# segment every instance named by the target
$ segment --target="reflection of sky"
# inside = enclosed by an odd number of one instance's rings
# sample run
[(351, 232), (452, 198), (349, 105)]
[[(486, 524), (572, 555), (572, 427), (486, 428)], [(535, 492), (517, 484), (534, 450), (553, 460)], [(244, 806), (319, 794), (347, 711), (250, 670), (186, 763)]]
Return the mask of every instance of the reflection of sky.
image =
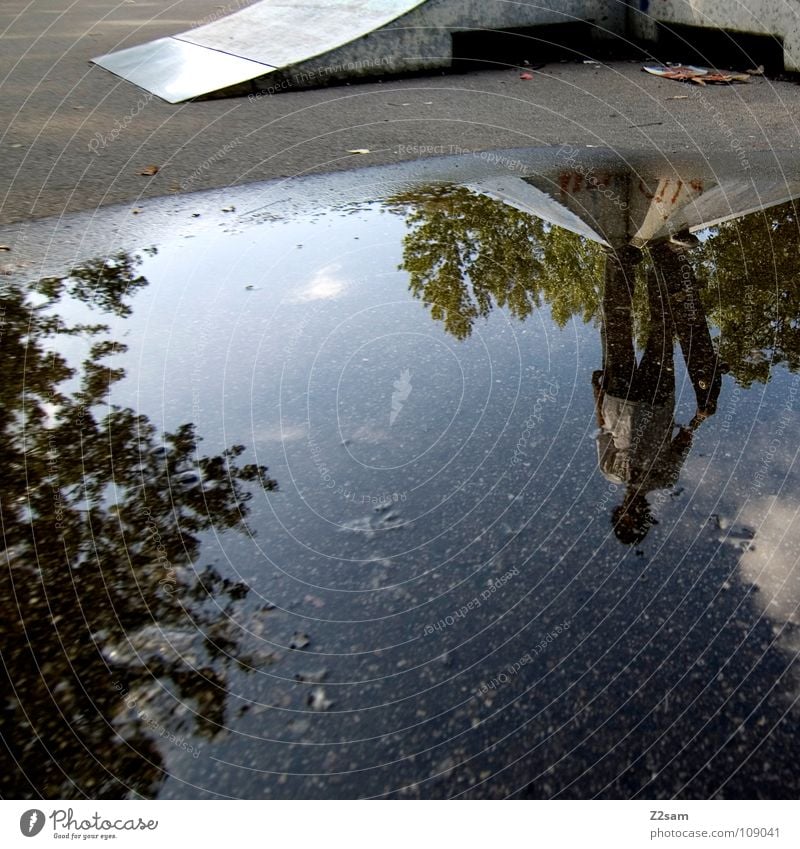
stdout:
[(694, 235), (702, 242), (706, 242), (709, 238), (717, 233), (719, 229), (718, 227), (712, 227), (708, 228), (705, 228), (694, 232)]
[[(758, 497), (752, 501), (740, 512), (739, 517), (743, 525), (756, 530), (753, 546), (744, 551), (740, 560), (741, 577), (745, 582), (758, 587), (757, 603), (777, 627), (789, 623), (800, 627), (800, 569), (797, 564), (800, 553), (800, 500), (793, 494), (781, 496), (775, 495)], [(799, 492), (795, 485), (793, 493)]]
[(737, 390), (727, 378), (712, 429), (700, 435), (682, 475), (681, 484), (692, 492), (693, 515), (707, 519), (704, 527), (676, 524), (673, 534), (679, 547), (687, 547), (695, 535), (721, 546), (721, 553), (733, 557), (737, 565), (733, 577), (757, 591), (751, 594), (752, 603), (777, 635), (777, 645), (793, 656), (800, 648), (795, 631), (783, 626), (800, 626), (800, 499), (800, 473), (796, 461), (796, 436), (800, 427), (800, 414), (795, 410), (799, 377), (780, 367), (773, 369), (769, 385), (754, 384), (750, 391)]
[[(118, 358), (128, 369), (129, 377), (113, 389), (112, 402), (135, 407), (167, 430), (184, 421), (195, 421), (209, 451), (237, 441), (268, 455), (265, 460), (278, 478), (289, 479), (299, 500), (320, 498), (319, 469), (307, 459), (311, 442), (323, 445), (326, 468), (357, 492), (417, 492), (422, 504), (435, 501), (431, 489), (451, 494), (457, 476), (473, 481), (466, 460), (480, 457), (490, 470), (489, 491), (509, 472), (506, 459), (522, 429), (542, 374), (556, 379), (561, 388), (555, 429), (564, 441), (535, 447), (544, 457), (570, 463), (570, 477), (584, 482), (589, 494), (598, 488), (592, 452), (591, 396), (587, 375), (600, 366), (598, 329), (573, 323), (560, 332), (548, 320), (546, 307), (522, 324), (498, 311), (477, 323), (471, 339), (457, 344), (407, 291), (407, 275), (399, 270), (405, 222), (373, 206), (355, 214), (323, 216), (251, 227), (243, 233), (214, 235), (165, 244), (140, 269), (151, 284), (136, 296), (132, 318), (114, 321), (130, 351)], [(752, 474), (755, 446), (771, 437), (756, 420), (784, 385), (779, 370), (769, 386), (738, 393), (734, 413), (726, 413), (732, 382), (727, 377), (717, 415), (701, 426), (680, 483), (693, 491), (694, 507), (713, 514), (720, 491), (727, 511), (735, 516), (741, 506), (733, 496)], [(694, 396), (676, 347), (677, 421), (686, 424), (694, 413)], [(394, 423), (389, 421), (393, 385), (404, 368), (411, 371), (411, 391)], [(325, 520), (357, 519), (352, 501), (322, 505)], [(577, 439), (588, 452), (575, 455), (569, 439)], [(537, 465), (537, 454), (513, 472)], [(483, 471), (473, 478), (488, 483)]]
[[(131, 350), (115, 359), (129, 371), (110, 399), (150, 416), (160, 430), (195, 421), (205, 454), (238, 442), (279, 481), (281, 491), (253, 500), (248, 525), (258, 537), (225, 539), (217, 560), (292, 615), (278, 639), (287, 642), (295, 628), (309, 629), (331, 679), (360, 682), (335, 693), (337, 711), (408, 700), (395, 709), (366, 711), (358, 729), (344, 715), (302, 731), (302, 740), (376, 736), (416, 723), (417, 693), (432, 713), (452, 698), (426, 695), (428, 667), (451, 640), (467, 692), (520, 654), (558, 622), (571, 621), (570, 637), (518, 679), (556, 671), (528, 695), (528, 705), (567, 697), (551, 721), (581, 715), (591, 696), (620, 699), (641, 686), (641, 668), (656, 676), (641, 699), (673, 687), (711, 643), (709, 619), (731, 608), (748, 624), (763, 614), (772, 627), (797, 621), (798, 590), (793, 551), (800, 545), (792, 441), (798, 430), (796, 413), (782, 409), (797, 378), (777, 368), (770, 383), (739, 391), (726, 376), (716, 415), (700, 426), (677, 486), (648, 496), (658, 523), (637, 549), (622, 547), (611, 534), (610, 513), (623, 497), (597, 471), (591, 373), (601, 365), (599, 327), (574, 320), (559, 331), (544, 306), (522, 324), (500, 309), (477, 321), (470, 339), (458, 343), (408, 291), (408, 275), (399, 269), (406, 223), (371, 206), (346, 215), (332, 214), (165, 244), (140, 269), (151, 284), (135, 296), (133, 317), (111, 322)], [(421, 639), (423, 628), (468, 602), (514, 566), (520, 576), (435, 644)], [(695, 396), (676, 345), (677, 421), (686, 424), (695, 412)], [(274, 683), (260, 674), (234, 681), (243, 698), (270, 704)], [(252, 742), (236, 739), (219, 749), (223, 761), (249, 763)], [(288, 719), (263, 715), (250, 728), (255, 733), (291, 734)], [(321, 769), (308, 751), (297, 761), (279, 754), (297, 772)], [(279, 674), (308, 671), (291, 652)], [(725, 644), (710, 650), (708, 665), (728, 663)], [(408, 387), (394, 420), (393, 395), (399, 382)], [(730, 601), (743, 584), (758, 586), (759, 593)], [(578, 695), (567, 686), (591, 670)], [(506, 650), (504, 641), (520, 633), (520, 649)], [(309, 607), (307, 596), (324, 597), (324, 607)], [(560, 663), (575, 644), (583, 654)], [(756, 487), (763, 456), (772, 452)], [(793, 647), (784, 635), (778, 647)]]
[(295, 295), (295, 301), (305, 303), (323, 300), (331, 300), (341, 295), (347, 284), (346, 280), (340, 275), (341, 265), (337, 263), (320, 269), (313, 274), (308, 284)]

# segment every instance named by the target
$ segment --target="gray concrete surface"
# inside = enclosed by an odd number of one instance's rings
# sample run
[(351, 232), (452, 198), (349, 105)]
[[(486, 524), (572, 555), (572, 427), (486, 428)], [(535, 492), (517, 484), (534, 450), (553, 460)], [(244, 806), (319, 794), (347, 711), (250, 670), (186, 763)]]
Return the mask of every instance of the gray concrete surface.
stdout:
[(627, 15), (624, 3), (601, 0), (539, 0), (537, 4), (511, 3), (500, 0), (317, 0), (258, 0), (251, 5), (166, 39), (162, 38), (96, 58), (95, 63), (173, 104), (215, 92), (230, 93), (231, 86), (254, 80), (261, 89), (293, 75), (296, 79), (310, 73), (332, 80), (451, 67), (454, 47), (451, 34), (478, 29), (509, 29), (587, 21), (607, 36), (624, 34)]
[[(173, 105), (162, 103), (89, 63), (91, 57), (175, 32), (236, 7), (205, 0), (162, 2), (91, 0), (5, 0), (0, 9), (4, 49), (0, 59), (0, 87), (6, 124), (0, 136), (0, 224), (126, 202), (133, 208), (147, 198), (229, 186), (232, 199), (239, 185), (261, 180), (348, 169), (473, 150), (569, 144), (668, 152), (726, 150), (739, 154), (744, 166), (747, 151), (799, 148), (800, 86), (759, 77), (738, 86), (697, 88), (643, 74), (638, 61), (606, 64), (554, 63), (534, 72), (532, 80), (521, 80), (518, 68), (463, 74), (449, 74), (295, 91), (290, 86), (274, 94)], [(139, 173), (152, 164), (160, 168), (156, 176), (146, 177)], [(532, 42), (530, 61), (536, 63), (536, 44)], [(367, 154), (349, 154), (352, 149), (369, 149)]]
[(782, 45), (786, 70), (796, 71), (800, 69), (800, 2), (796, 0), (783, 0), (779, 3), (772, 0), (749, 0), (745, 3), (725, 3), (718, 0), (659, 0), (658, 4), (643, 0), (638, 4), (632, 3), (628, 29), (632, 35), (648, 38), (655, 34), (657, 23), (688, 25), (694, 27), (714, 28), (734, 32), (749, 33), (773, 36), (780, 39)]

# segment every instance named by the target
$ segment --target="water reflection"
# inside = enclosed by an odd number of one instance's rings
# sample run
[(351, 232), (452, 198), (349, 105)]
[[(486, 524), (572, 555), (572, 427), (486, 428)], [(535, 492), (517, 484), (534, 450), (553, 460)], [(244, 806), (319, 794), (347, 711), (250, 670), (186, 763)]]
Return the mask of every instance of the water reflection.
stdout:
[(560, 327), (577, 315), (588, 321), (595, 315), (599, 302), (599, 285), (603, 276), (604, 254), (600, 245), (566, 229), (552, 226), (545, 220), (464, 186), (425, 188), (395, 196), (388, 206), (404, 214), (409, 232), (404, 239), (402, 268), (409, 273), (409, 291), (429, 308), (432, 319), (442, 322), (446, 331), (461, 341), (469, 337), (478, 319), (485, 319), (493, 308), (504, 309), (515, 318), (524, 320), (545, 303)]
[[(65, 296), (86, 304), (92, 311), (125, 318), (136, 293), (149, 284), (138, 271), (141, 257), (122, 254), (89, 262), (64, 277), (39, 280), (27, 290), (9, 284), (3, 287), (1, 352), (6, 367), (0, 390), (0, 462), (2, 469), (3, 568), (0, 577), (0, 641), (3, 663), (2, 719), (4, 795), (60, 798), (154, 796), (170, 759), (180, 753), (196, 756), (197, 739), (212, 739), (223, 726), (227, 700), (226, 671), (230, 664), (248, 662), (239, 627), (231, 625), (249, 590), (197, 562), (201, 536), (207, 529), (242, 529), (253, 490), (276, 488), (265, 467), (239, 462), (244, 447), (237, 445), (217, 456), (202, 456), (192, 423), (162, 437), (144, 414), (108, 404), (110, 387), (125, 376), (107, 360), (125, 350), (101, 322), (67, 323), (59, 313), (59, 303)], [(88, 350), (80, 368), (73, 368), (58, 349), (71, 336)]]
[[(410, 208), (402, 267), (409, 272), (411, 292), (450, 333), (463, 341), (495, 307), (521, 320), (539, 311), (563, 327), (573, 318), (599, 326), (604, 362), (592, 377), (598, 429), (597, 465), (622, 503), (603, 505), (618, 540), (628, 545), (640, 545), (657, 520), (652, 507), (654, 499), (673, 523), (659, 542), (659, 566), (675, 566), (662, 547), (665, 540), (678, 547), (679, 561), (700, 556), (709, 570), (722, 569), (716, 593), (694, 603), (698, 618), (747, 622), (753, 607), (752, 639), (739, 641), (710, 666), (720, 670), (690, 700), (675, 686), (660, 704), (636, 711), (641, 677), (622, 685), (624, 663), (610, 664), (616, 684), (590, 687), (585, 698), (558, 715), (574, 722), (596, 698), (611, 699), (610, 691), (628, 688), (628, 698), (612, 716), (621, 729), (613, 738), (627, 745), (664, 712), (675, 731), (658, 735), (682, 753), (669, 764), (696, 788), (719, 794), (781, 796), (786, 794), (777, 776), (796, 787), (796, 777), (780, 750), (797, 727), (791, 712), (796, 693), (797, 580), (792, 579), (797, 518), (796, 479), (792, 463), (793, 444), (784, 444), (789, 431), (796, 435), (796, 377), (779, 414), (780, 392), (787, 390), (784, 369), (797, 372), (800, 307), (797, 198), (800, 185), (787, 179), (760, 181), (750, 175), (644, 176), (624, 169), (586, 179), (586, 172), (568, 170), (535, 178), (502, 178), (395, 198), (401, 208)], [(629, 780), (602, 748), (583, 741), (568, 750), (570, 763), (539, 772), (527, 790), (532, 798), (597, 789), (614, 794), (665, 792), (654, 742), (645, 748), (645, 775)], [(724, 505), (725, 517), (712, 513), (709, 520), (721, 549), (704, 551), (692, 523), (667, 508), (684, 490), (677, 485), (700, 427), (717, 413), (725, 401), (725, 420), (705, 444), (716, 446), (700, 477), (692, 473), (696, 502)], [(744, 404), (742, 389), (779, 380), (778, 397), (760, 396), (775, 421), (764, 448), (731, 437)], [(739, 764), (742, 753), (770, 747), (771, 759), (751, 784), (708, 766), (715, 757)], [(787, 678), (773, 691), (772, 672), (733, 684), (726, 671), (748, 651), (763, 652), (763, 665), (753, 656), (752, 667), (779, 669)], [(677, 342), (694, 399), (694, 410), (681, 419), (676, 409), (675, 350)], [(677, 604), (662, 614), (665, 628), (693, 630), (699, 620), (681, 620)], [(691, 768), (685, 740), (703, 740), (710, 761)], [(733, 609), (720, 595), (731, 590), (730, 574), (751, 594)], [(688, 713), (703, 703), (706, 713), (702, 729), (687, 733)], [(610, 761), (606, 786), (591, 777), (601, 759)], [(723, 735), (713, 730), (723, 717), (736, 719)], [(680, 681), (705, 680), (704, 673), (691, 668)], [(733, 455), (743, 464), (745, 482), (726, 459)], [(726, 627), (716, 626), (708, 633), (709, 649)], [(686, 794), (688, 785), (679, 779), (667, 793)], [(722, 379), (727, 372), (735, 382), (726, 400)], [(634, 661), (653, 647), (649, 641), (635, 652)], [(626, 596), (632, 588), (621, 579), (618, 592)], [(552, 760), (563, 751), (560, 734)], [(541, 701), (531, 697), (530, 711), (538, 710)], [(701, 595), (697, 576), (690, 595)], [(508, 242), (492, 241), (493, 234), (504, 234)], [(564, 783), (560, 774), (579, 776)], [(723, 565), (732, 554), (735, 567)]]
[[(786, 363), (793, 371), (800, 366), (800, 257), (797, 250), (799, 227), (794, 197), (800, 196), (800, 184), (787, 179), (761, 181), (748, 175), (651, 177), (624, 169), (595, 175), (588, 181), (584, 172), (568, 170), (538, 178), (496, 178), (466, 186), (430, 187), (395, 195), (388, 207), (405, 214), (408, 232), (404, 240), (402, 268), (409, 273), (409, 290), (452, 335), (462, 340), (470, 336), (476, 322), (497, 307), (522, 320), (544, 305), (559, 327), (576, 317), (587, 323), (599, 316), (605, 268), (604, 247), (629, 245), (643, 249), (684, 233), (702, 232), (703, 240), (693, 240), (686, 263), (709, 321), (719, 332), (720, 358), (742, 386), (769, 379), (770, 364)], [(640, 343), (647, 320), (646, 282), (642, 278), (632, 301), (632, 317)]]
[[(90, 261), (70, 274), (5, 289), (2, 353), (13, 364), (2, 387), (5, 555), (0, 624), (5, 675), (5, 795), (210, 797), (499, 796), (613, 796), (796, 795), (796, 583), (785, 531), (797, 537), (795, 446), (800, 359), (796, 184), (681, 174), (570, 170), (410, 190), (387, 201), (231, 232)], [(269, 458), (272, 472), (243, 460), (245, 442)], [(200, 433), (217, 448), (200, 454)]]
[[(633, 332), (634, 267), (642, 260), (640, 249), (628, 245), (608, 254), (602, 305), (603, 368), (592, 377), (599, 433), (597, 437), (598, 463), (603, 474), (611, 483), (624, 485), (623, 502), (611, 511), (613, 530), (620, 541), (629, 544), (640, 543), (655, 520), (650, 512), (647, 496), (653, 490), (674, 487), (690, 447), (694, 430), (716, 410), (722, 376), (686, 248), (671, 242), (659, 242), (649, 250), (652, 265), (646, 279), (648, 309), (646, 338), (639, 362), (635, 354)], [(696, 413), (687, 426), (675, 425), (675, 378), (673, 340), (677, 337), (697, 401)]]
[[(598, 465), (609, 482), (625, 486), (623, 501), (611, 513), (611, 523), (620, 542), (640, 543), (654, 522), (646, 494), (675, 485), (698, 425), (716, 411), (724, 372), (731, 371), (740, 384), (769, 380), (769, 365), (784, 362), (798, 368), (798, 229), (794, 202), (784, 200), (800, 187), (784, 181), (756, 184), (745, 177), (711, 179), (707, 176), (648, 177), (625, 168), (596, 174), (570, 169), (539, 178), (495, 178), (465, 187), (437, 188), (395, 196), (392, 205), (406, 211), (409, 230), (404, 243), (403, 267), (410, 275), (410, 290), (457, 340), (469, 338), (476, 321), (498, 307), (522, 321), (544, 305), (562, 328), (571, 318), (600, 322), (604, 365), (592, 376), (598, 427)], [(686, 425), (676, 425), (673, 343), (677, 337), (697, 401), (696, 413)], [(766, 264), (779, 281), (777, 293), (759, 283)], [(705, 304), (721, 334), (713, 342)], [(689, 231), (706, 229), (715, 223), (702, 242)], [(755, 208), (759, 212), (748, 217), (744, 234), (738, 221)], [(635, 342), (643, 352), (637, 363)]]

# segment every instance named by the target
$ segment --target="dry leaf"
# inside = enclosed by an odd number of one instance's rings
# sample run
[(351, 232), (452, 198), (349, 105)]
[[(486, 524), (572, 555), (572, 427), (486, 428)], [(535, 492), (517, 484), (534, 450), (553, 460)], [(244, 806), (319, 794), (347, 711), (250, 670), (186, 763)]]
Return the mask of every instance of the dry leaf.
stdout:
[(153, 176), (157, 174), (160, 170), (159, 166), (155, 165), (147, 165), (140, 173), (141, 176)]
[(348, 154), (359, 155), (369, 154), (371, 151), (368, 149), (352, 149), (347, 151)]
[(733, 81), (742, 82), (748, 82), (750, 78), (749, 74), (744, 74), (726, 71), (712, 71), (703, 78), (708, 82), (717, 83), (728, 83)]
[(0, 245), (0, 251), (4, 252), (8, 252), (12, 250), (11, 249), (10, 246), (4, 245)]
[(690, 65), (644, 65), (643, 70), (651, 74), (665, 78), (680, 81), (688, 81), (704, 87), (707, 83), (718, 83), (747, 82), (751, 78), (747, 75), (728, 71), (721, 71)]

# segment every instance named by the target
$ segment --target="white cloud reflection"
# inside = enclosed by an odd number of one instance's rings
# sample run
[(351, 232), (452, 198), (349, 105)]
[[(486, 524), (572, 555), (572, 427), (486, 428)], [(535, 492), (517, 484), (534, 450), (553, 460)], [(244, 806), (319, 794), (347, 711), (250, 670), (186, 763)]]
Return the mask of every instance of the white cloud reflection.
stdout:
[(332, 264), (322, 268), (317, 271), (306, 286), (302, 288), (293, 300), (297, 302), (309, 302), (336, 299), (344, 290), (348, 282), (339, 273), (342, 267), (338, 264)]

